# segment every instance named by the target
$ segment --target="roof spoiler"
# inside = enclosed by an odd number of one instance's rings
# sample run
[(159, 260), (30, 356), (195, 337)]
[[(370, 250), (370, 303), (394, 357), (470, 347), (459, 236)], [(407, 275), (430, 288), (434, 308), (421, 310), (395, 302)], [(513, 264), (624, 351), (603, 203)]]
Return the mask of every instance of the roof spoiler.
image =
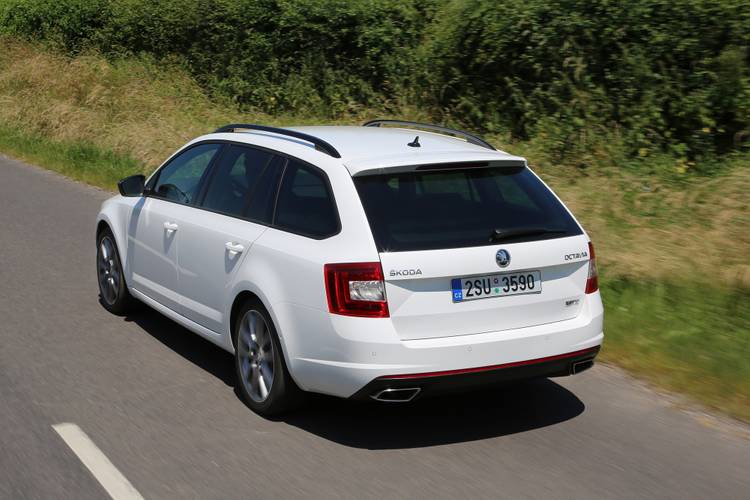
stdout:
[(523, 167), (527, 166), (525, 158), (505, 154), (495, 151), (477, 151), (443, 152), (432, 153), (428, 151), (422, 153), (416, 158), (406, 156), (402, 154), (347, 161), (345, 165), (353, 177), (389, 173), (402, 173), (418, 171), (442, 171), (482, 168), (507, 167)]

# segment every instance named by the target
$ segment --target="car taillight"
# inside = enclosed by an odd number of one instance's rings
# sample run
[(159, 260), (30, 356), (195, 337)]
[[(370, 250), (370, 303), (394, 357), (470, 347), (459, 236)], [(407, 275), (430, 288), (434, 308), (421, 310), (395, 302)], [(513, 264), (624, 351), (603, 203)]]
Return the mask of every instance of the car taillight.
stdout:
[(599, 288), (598, 283), (598, 272), (597, 268), (594, 248), (592, 243), (590, 242), (588, 243), (589, 253), (589, 258), (590, 256), (588, 271), (588, 276), (586, 284), (585, 293), (588, 294), (596, 292)]
[(382, 268), (380, 262), (356, 263), (326, 264), (324, 268), (324, 275), (329, 311), (335, 314), (363, 317), (389, 317), (388, 305), (385, 295), (385, 284)]

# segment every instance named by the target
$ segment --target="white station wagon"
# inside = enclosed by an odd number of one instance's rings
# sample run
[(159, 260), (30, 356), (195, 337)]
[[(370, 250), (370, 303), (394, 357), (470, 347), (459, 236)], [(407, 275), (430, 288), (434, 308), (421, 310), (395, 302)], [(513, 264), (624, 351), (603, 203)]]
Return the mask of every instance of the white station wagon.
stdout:
[(591, 366), (603, 340), (603, 311), (592, 242), (569, 210), (528, 167), (525, 159), (499, 151), (476, 135), (433, 125), (379, 119), (361, 126), (323, 126), (280, 128), (246, 124), (232, 124), (187, 143), (149, 177), (135, 175), (119, 182), (120, 194), (103, 203), (96, 226), (98, 280), (102, 305), (115, 314), (125, 314), (135, 298), (235, 355), (239, 391), (249, 408), (267, 416), (289, 408), (307, 391), (359, 399), (399, 402), (447, 391), (462, 391), (523, 378), (572, 375)]

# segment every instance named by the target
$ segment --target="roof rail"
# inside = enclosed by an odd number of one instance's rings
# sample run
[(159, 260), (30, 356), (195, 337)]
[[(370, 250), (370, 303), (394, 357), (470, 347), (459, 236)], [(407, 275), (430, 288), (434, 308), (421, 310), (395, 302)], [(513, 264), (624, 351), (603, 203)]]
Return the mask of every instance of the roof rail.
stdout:
[(411, 128), (422, 129), (430, 131), (434, 131), (465, 139), (469, 143), (483, 147), (492, 150), (496, 150), (496, 148), (479, 136), (463, 131), (437, 125), (410, 121), (394, 120), (374, 120), (364, 123), (363, 126), (368, 127), (379, 127), (383, 125), (405, 126)]
[(234, 132), (238, 130), (255, 130), (293, 137), (299, 139), (312, 143), (316, 150), (323, 152), (334, 158), (341, 158), (340, 154), (331, 144), (320, 138), (298, 131), (287, 129), (254, 124), (231, 124), (218, 128), (214, 133)]

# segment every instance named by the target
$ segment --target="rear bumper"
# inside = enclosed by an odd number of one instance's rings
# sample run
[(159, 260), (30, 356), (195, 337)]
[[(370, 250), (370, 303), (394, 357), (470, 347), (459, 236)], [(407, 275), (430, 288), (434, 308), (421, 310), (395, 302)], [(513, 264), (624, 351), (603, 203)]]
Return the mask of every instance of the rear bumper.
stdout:
[(372, 399), (384, 401), (409, 401), (417, 397), (426, 397), (454, 392), (464, 392), (518, 380), (541, 377), (555, 377), (573, 375), (592, 367), (600, 346), (542, 358), (490, 366), (439, 372), (419, 373), (381, 376), (373, 380), (350, 398), (364, 400)]
[[(517, 329), (496, 331), (451, 337), (404, 340), (399, 338), (389, 318), (352, 318), (306, 308), (297, 308), (286, 317), (294, 318), (294, 324), (283, 325), (287, 365), (297, 385), (305, 390), (343, 397), (369, 397), (368, 391), (374, 387), (402, 387), (407, 377), (421, 377), (425, 394), (444, 386), (468, 387), (491, 382), (498, 378), (507, 380), (541, 376), (568, 375), (570, 365), (578, 359), (563, 357), (572, 353), (593, 354), (603, 342), (603, 307), (598, 293), (587, 295), (579, 316), (573, 319)], [(437, 372), (454, 372), (430, 377), (423, 376)], [(443, 376), (458, 377), (444, 381), (436, 379)]]

